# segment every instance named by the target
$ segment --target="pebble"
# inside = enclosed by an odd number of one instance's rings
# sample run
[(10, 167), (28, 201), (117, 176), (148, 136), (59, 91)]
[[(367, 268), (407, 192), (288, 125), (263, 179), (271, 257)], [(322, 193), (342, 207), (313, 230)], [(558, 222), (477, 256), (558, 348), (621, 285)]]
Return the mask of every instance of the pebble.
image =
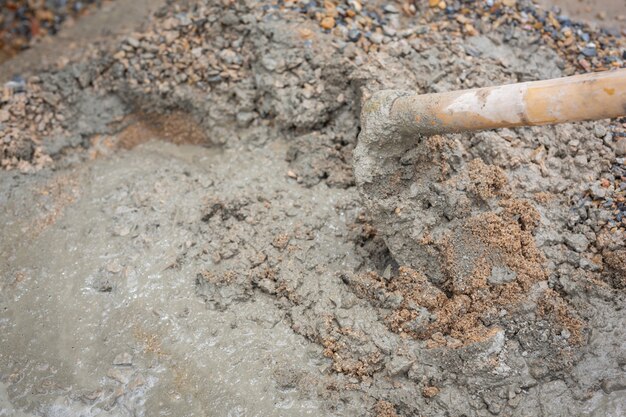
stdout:
[(585, 270), (596, 272), (601, 270), (601, 266), (586, 258), (585, 257), (581, 257), (579, 263), (579, 267)]
[(128, 37), (126, 40), (127, 44), (134, 48), (139, 48), (140, 44), (139, 40), (133, 37)]
[(594, 134), (597, 138), (601, 138), (605, 137), (607, 133), (607, 129), (602, 125), (600, 124), (596, 124), (594, 127)]
[(517, 275), (514, 271), (504, 267), (493, 267), (490, 275), (487, 279), (488, 283), (492, 285), (500, 285), (512, 282), (516, 279)]
[(109, 262), (106, 267), (106, 270), (111, 273), (116, 274), (120, 273), (123, 269), (122, 265), (119, 264), (119, 262), (114, 260), (114, 261)]
[(25, 92), (26, 86), (25, 88), (25, 84), (23, 80), (12, 80), (4, 84), (5, 89), (13, 93), (20, 93)]
[(107, 373), (108, 377), (115, 380), (124, 385), (128, 383), (129, 382), (132, 371), (131, 370), (116, 368), (111, 368)]
[(361, 37), (361, 32), (357, 29), (350, 29), (348, 33), (348, 39), (352, 42), (357, 42)]
[(614, 149), (617, 156), (626, 156), (626, 138), (622, 137), (616, 141)]
[(588, 47), (590, 46), (583, 48), (581, 52), (584, 56), (589, 57), (593, 57), (597, 56), (597, 51), (595, 47)]
[(565, 240), (566, 244), (574, 250), (579, 253), (583, 253), (587, 249), (589, 245), (589, 241), (585, 235), (581, 234), (571, 234), (573, 235), (566, 236)]
[(240, 112), (236, 114), (237, 125), (241, 127), (245, 127), (249, 126), (256, 117), (256, 113), (252, 112)]
[(382, 43), (384, 38), (383, 34), (377, 32), (370, 35), (370, 41), (375, 44), (380, 44)]
[(577, 155), (574, 159), (574, 163), (576, 166), (583, 167), (587, 165), (588, 163), (587, 156), (585, 155)]
[(239, 23), (239, 19), (235, 13), (233, 12), (226, 12), (222, 18), (221, 23), (226, 26), (233, 26)]
[(600, 183), (594, 183), (590, 188), (590, 190), (593, 196), (597, 198), (602, 199), (606, 197), (607, 191), (606, 189), (602, 187)]
[(335, 19), (332, 17), (325, 17), (325, 18), (321, 20), (320, 25), (323, 28), (328, 30), (332, 29), (335, 25)]
[(383, 6), (383, 10), (385, 13), (392, 14), (398, 14), (399, 12), (398, 8), (395, 6), (390, 4), (388, 5)]
[(130, 232), (130, 227), (128, 226), (117, 226), (114, 231), (114, 235), (123, 237), (128, 235)]
[(145, 385), (146, 382), (144, 377), (141, 375), (137, 375), (130, 383), (128, 386), (128, 387), (130, 390), (134, 390), (141, 386)]
[(125, 353), (118, 354), (115, 358), (113, 362), (113, 365), (120, 366), (131, 366), (132, 364), (132, 355), (127, 352), (123, 352)]
[(383, 26), (383, 34), (389, 37), (393, 37), (395, 36), (397, 32), (396, 29), (393, 28), (387, 25), (385, 26)]

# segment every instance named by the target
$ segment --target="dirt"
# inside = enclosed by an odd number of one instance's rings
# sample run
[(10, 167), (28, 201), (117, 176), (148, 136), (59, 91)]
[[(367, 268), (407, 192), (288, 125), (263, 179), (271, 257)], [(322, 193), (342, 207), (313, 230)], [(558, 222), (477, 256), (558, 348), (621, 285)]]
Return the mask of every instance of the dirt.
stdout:
[[(386, 16), (384, 39), (353, 41), (320, 26), (330, 15), (248, 3), (174, 2), (157, 11), (142, 27), (92, 49), (83, 57), (8, 86), (0, 108), (4, 129), (0, 186), (0, 416), (294, 415), (381, 416), (622, 416), (626, 407), (624, 284), (624, 221), (619, 217), (623, 163), (619, 142), (624, 126), (617, 120), (429, 137), (404, 137), (390, 127), (372, 136), (370, 126), (386, 126), (384, 117), (359, 118), (359, 112), (376, 107), (375, 91), (394, 88), (433, 92), (560, 76), (573, 69), (543, 36), (511, 23), (497, 24), (469, 37), (463, 19), (449, 21), (443, 11), (423, 7), (417, 17), (371, 3), (362, 9)], [(340, 20), (337, 8), (320, 6), (335, 19)]]

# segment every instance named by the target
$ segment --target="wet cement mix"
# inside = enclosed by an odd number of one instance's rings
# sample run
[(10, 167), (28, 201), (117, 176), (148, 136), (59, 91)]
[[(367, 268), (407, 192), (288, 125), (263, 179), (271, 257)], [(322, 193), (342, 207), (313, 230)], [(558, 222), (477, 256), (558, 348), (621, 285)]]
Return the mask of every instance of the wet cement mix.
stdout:
[(0, 106), (0, 415), (27, 416), (281, 415), (462, 416), (623, 416), (626, 412), (626, 200), (626, 131), (623, 120), (417, 138), (413, 145), (379, 162), (358, 190), (352, 164), (360, 127), (359, 112), (373, 92), (386, 88), (434, 92), (548, 78), (624, 66), (624, 41), (616, 31), (596, 31), (523, 0), (464, 2), (267, 2), (227, 1), (172, 2), (156, 13), (142, 31), (120, 38), (112, 50), (92, 48), (83, 61), (4, 84)]

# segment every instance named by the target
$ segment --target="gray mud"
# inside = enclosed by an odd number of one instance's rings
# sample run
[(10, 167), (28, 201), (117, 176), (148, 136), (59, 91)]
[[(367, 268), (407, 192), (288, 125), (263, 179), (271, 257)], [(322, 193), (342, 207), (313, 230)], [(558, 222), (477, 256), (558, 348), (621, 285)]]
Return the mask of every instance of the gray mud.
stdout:
[[(13, 406), (49, 415), (119, 415), (124, 409), (133, 415), (171, 414), (176, 415), (267, 415), (277, 411), (282, 415), (319, 414), (321, 399), (304, 397), (288, 381), (279, 386), (274, 379), (295, 367), (299, 373), (321, 375), (329, 366), (319, 347), (294, 333), (272, 297), (256, 289), (217, 288), (211, 277), (236, 276), (228, 259), (234, 257), (247, 266), (263, 257), (262, 250), (281, 232), (292, 232), (296, 225), (314, 222), (324, 231), (346, 227), (338, 222), (322, 224), (334, 214), (337, 194), (301, 188), (286, 178), (275, 178), (271, 160), (281, 148), (259, 152), (233, 150), (226, 152), (157, 142), (53, 176), (46, 183), (63, 195), (72, 195), (73, 205), (59, 208), (63, 216), (51, 227), (40, 231), (42, 217), (15, 216), (16, 222), (5, 224), (1, 263), (11, 266), (3, 283), (3, 322), (8, 324), (0, 337), (3, 348), (0, 367), (11, 371), (8, 388)], [(215, 203), (226, 195), (228, 204), (242, 204), (235, 216), (246, 215), (227, 228), (211, 227), (209, 218)], [(320, 251), (307, 250), (315, 257), (331, 257), (330, 247), (319, 241)], [(265, 219), (277, 219), (263, 232), (253, 230), (253, 225)], [(40, 190), (19, 190), (31, 194), (21, 197), (38, 202)], [(23, 208), (9, 204), (2, 213), (14, 215)], [(218, 210), (215, 220), (221, 222), (227, 211)], [(314, 205), (316, 214), (307, 219)]]
[[(622, 416), (626, 409), (626, 385), (624, 233), (611, 207), (596, 202), (619, 191), (612, 185), (625, 165), (609, 121), (410, 140), (353, 176), (352, 159), (363, 168), (362, 144), (384, 138), (359, 138), (359, 110), (377, 89), (397, 88), (431, 92), (561, 76), (564, 66), (557, 54), (521, 28), (504, 26), (488, 35), (463, 39), (394, 17), (397, 34), (368, 53), (327, 33), (303, 15), (261, 11), (253, 1), (224, 6), (202, 1), (198, 8), (174, 4), (158, 12), (144, 31), (124, 37), (113, 51), (30, 79), (25, 93), (7, 100), (3, 168), (0, 187), (0, 415), (87, 416), (219, 415), (526, 416)], [(27, 134), (39, 122), (37, 140)]]

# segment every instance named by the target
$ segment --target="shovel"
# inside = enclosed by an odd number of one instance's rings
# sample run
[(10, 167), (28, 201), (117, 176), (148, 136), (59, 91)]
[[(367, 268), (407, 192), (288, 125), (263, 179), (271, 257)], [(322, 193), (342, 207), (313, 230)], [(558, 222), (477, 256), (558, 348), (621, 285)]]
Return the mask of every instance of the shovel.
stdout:
[[(626, 68), (608, 72), (594, 73), (550, 80), (433, 94), (419, 95), (413, 92), (390, 90), (378, 91), (365, 103), (361, 113), (361, 129), (353, 163), (356, 183), (364, 204), (396, 261), (401, 265), (408, 265), (422, 271), (435, 280), (445, 280), (444, 264), (441, 247), (428, 242), (451, 233), (456, 233), (470, 216), (490, 210), (487, 203), (478, 200), (464, 190), (452, 188), (441, 176), (449, 175), (440, 169), (442, 153), (430, 146), (440, 134), (543, 125), (626, 116)], [(448, 163), (462, 165), (462, 155), (448, 154)], [(466, 210), (472, 213), (460, 215), (456, 208), (466, 201)]]

